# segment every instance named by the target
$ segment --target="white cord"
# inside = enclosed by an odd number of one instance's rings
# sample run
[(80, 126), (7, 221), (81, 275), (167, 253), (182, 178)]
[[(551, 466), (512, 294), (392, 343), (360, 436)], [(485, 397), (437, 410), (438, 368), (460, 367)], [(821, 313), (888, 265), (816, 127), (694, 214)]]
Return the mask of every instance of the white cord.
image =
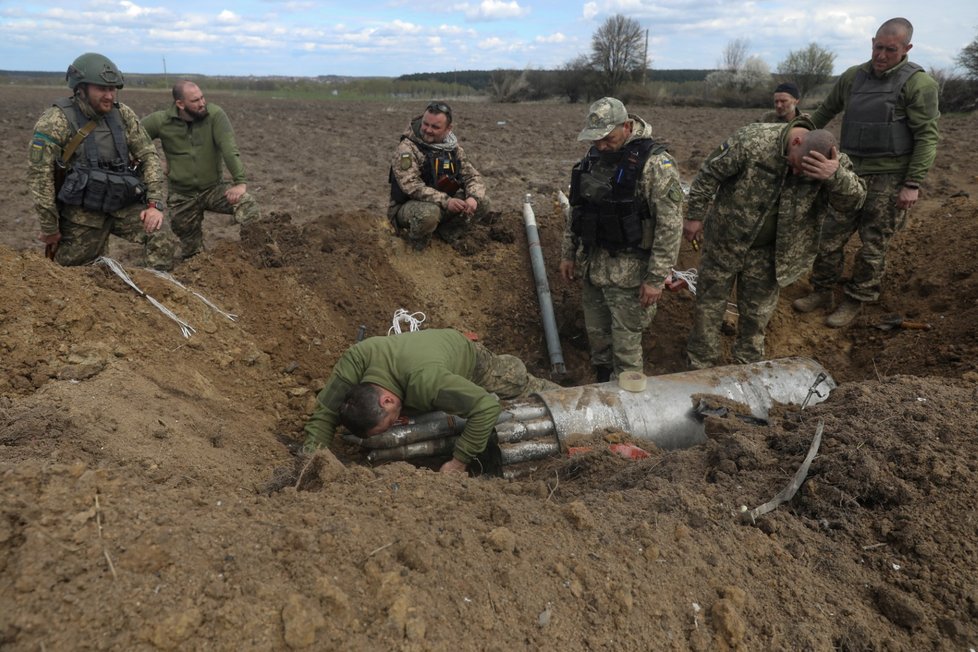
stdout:
[(685, 281), (690, 292), (696, 295), (696, 284), (698, 276), (697, 268), (691, 268), (684, 271), (678, 271), (674, 269), (671, 269), (671, 274), (672, 278)]
[(236, 322), (238, 318), (236, 314), (229, 313), (221, 309), (204, 296), (196, 291), (188, 288), (167, 272), (148, 268), (148, 271), (159, 277), (169, 281), (178, 287), (193, 294), (211, 308), (224, 316), (230, 320)]
[(421, 323), (425, 321), (426, 317), (424, 313), (420, 312), (411, 313), (400, 307), (394, 314), (392, 325), (388, 332), (388, 335), (403, 333), (401, 323), (404, 322), (409, 326), (409, 330), (412, 332), (421, 330)]
[(108, 257), (102, 256), (95, 260), (94, 264), (103, 264), (107, 266), (126, 283), (138, 293), (143, 296), (153, 305), (164, 314), (176, 322), (181, 327), (181, 332), (185, 338), (188, 338), (197, 331), (190, 325), (181, 319), (168, 308), (152, 297), (148, 295), (136, 285), (118, 262)]

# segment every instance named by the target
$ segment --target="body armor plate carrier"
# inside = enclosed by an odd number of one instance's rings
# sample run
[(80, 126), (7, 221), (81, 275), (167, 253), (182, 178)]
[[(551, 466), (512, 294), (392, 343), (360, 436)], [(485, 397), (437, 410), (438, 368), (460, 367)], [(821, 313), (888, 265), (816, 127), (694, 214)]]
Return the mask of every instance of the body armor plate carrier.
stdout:
[[(56, 198), (63, 204), (79, 206), (95, 212), (110, 213), (120, 210), (136, 202), (145, 201), (145, 186), (132, 167), (120, 112), (115, 106), (103, 119), (104, 125), (100, 125), (84, 139), (82, 155), (76, 155)], [(63, 110), (76, 133), (88, 121), (79, 108), (72, 100), (67, 98), (54, 103)]]
[(666, 152), (666, 146), (649, 139), (640, 139), (627, 144), (618, 152), (619, 160), (610, 178), (604, 178), (594, 173), (595, 164), (604, 157), (593, 145), (585, 157), (573, 167), (569, 201), (572, 208), (571, 231), (580, 241), (586, 254), (596, 245), (614, 255), (622, 251), (640, 249), (643, 235), (642, 221), (652, 218), (645, 200), (635, 194), (641, 173), (650, 155)]

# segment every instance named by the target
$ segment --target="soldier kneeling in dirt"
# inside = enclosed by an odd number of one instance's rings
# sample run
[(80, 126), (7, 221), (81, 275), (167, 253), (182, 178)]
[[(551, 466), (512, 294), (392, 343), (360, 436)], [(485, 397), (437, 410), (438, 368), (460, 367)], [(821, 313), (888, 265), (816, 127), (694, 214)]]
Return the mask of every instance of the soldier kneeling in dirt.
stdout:
[(412, 415), (440, 411), (466, 418), (466, 424), (454, 450), (453, 458), (442, 465), (439, 471), (461, 473), (475, 457), (484, 451), (501, 410), (499, 400), (529, 396), (533, 393), (558, 388), (556, 384), (529, 374), (523, 362), (512, 355), (497, 355), (454, 329), (442, 329), (368, 338), (349, 348), (341, 357), (317, 399), (317, 407), (305, 427), (305, 453), (331, 445), (337, 425), (341, 424), (357, 436), (368, 437), (384, 432), (393, 426), (403, 411)]
[(117, 102), (117, 94), (124, 84), (123, 75), (111, 60), (97, 53), (87, 53), (78, 57), (67, 70), (66, 79), (74, 96), (59, 100), (42, 115), (35, 125), (29, 152), (28, 184), (39, 220), (46, 255), (59, 264), (69, 266), (90, 263), (106, 252), (109, 234), (143, 245), (147, 264), (158, 269), (170, 269), (175, 245), (170, 234), (160, 231), (163, 221), (163, 171), (156, 149), (141, 127), (137, 116), (130, 108)]
[(391, 189), (388, 217), (396, 229), (418, 250), (425, 249), (434, 233), (450, 244), (456, 242), (463, 234), (472, 219), (487, 220), (489, 213), (489, 202), (482, 176), (467, 158), (452, 129), (452, 111), (446, 103), (434, 102), (429, 104), (423, 114), (413, 119), (402, 135), (394, 156), (389, 174)]

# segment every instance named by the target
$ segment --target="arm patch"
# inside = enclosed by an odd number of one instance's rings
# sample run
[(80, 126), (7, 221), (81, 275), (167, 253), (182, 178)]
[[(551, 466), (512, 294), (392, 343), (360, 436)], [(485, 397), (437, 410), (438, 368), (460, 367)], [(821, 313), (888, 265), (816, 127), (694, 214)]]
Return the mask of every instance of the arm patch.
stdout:
[(678, 204), (682, 203), (684, 193), (683, 192), (680, 183), (675, 181), (670, 184), (667, 194), (668, 198), (675, 203)]

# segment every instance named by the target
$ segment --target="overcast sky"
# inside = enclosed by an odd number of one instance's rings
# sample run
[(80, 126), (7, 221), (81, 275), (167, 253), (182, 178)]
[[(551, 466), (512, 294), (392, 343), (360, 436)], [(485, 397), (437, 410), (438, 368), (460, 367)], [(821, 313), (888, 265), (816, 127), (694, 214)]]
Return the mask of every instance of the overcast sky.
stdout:
[(621, 12), (649, 30), (649, 55), (655, 69), (716, 68), (725, 46), (734, 39), (748, 39), (750, 54), (759, 56), (774, 70), (787, 53), (813, 41), (837, 54), (835, 73), (869, 58), (871, 37), (883, 19), (906, 16), (915, 26), (911, 58), (928, 68), (952, 69), (955, 56), (978, 35), (978, 3), (973, 0), (890, 1), (828, 0), (817, 2), (777, 0), (727, 2), (722, 0), (386, 0), (316, 2), (301, 0), (194, 0), (86, 0), (31, 2), (0, 0), (0, 69), (63, 71), (78, 54), (92, 50), (107, 55), (126, 73), (195, 73), (213, 75), (314, 75), (393, 76), (407, 73), (500, 68), (556, 68), (590, 49), (590, 37), (607, 17)]

